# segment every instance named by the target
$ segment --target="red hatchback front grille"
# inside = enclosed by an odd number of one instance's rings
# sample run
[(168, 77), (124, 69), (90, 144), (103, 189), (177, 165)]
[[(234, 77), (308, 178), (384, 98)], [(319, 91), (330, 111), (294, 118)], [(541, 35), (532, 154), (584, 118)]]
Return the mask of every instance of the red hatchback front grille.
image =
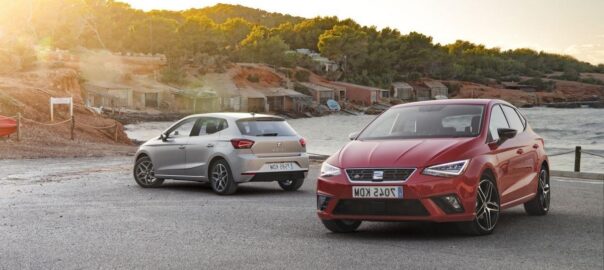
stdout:
[(414, 169), (410, 169), (404, 168), (406, 169), (347, 169), (346, 172), (350, 181), (370, 181), (374, 182), (395, 181), (404, 181), (408, 179), (411, 174), (416, 170)]

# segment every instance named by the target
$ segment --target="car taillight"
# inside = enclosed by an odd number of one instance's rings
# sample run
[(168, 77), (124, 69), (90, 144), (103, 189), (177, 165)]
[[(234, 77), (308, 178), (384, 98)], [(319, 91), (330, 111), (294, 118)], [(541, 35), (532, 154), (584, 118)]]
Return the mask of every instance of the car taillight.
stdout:
[(306, 142), (304, 138), (301, 138), (299, 141), (300, 145), (305, 148), (306, 146)]
[(232, 139), (231, 142), (234, 148), (237, 149), (249, 149), (253, 146), (255, 142), (251, 140), (245, 139)]

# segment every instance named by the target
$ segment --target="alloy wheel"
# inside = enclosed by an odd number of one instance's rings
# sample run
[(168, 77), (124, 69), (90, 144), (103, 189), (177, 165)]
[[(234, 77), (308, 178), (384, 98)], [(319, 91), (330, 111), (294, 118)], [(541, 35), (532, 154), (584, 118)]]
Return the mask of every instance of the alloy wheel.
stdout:
[(543, 210), (548, 210), (550, 202), (550, 188), (549, 179), (547, 176), (547, 171), (544, 169), (542, 169), (539, 176), (539, 191), (541, 192), (539, 200), (540, 198), (541, 205), (543, 208)]
[(219, 163), (214, 166), (212, 173), (212, 178), (214, 187), (216, 191), (221, 192), (225, 190), (227, 186), (228, 182), (228, 172), (226, 167), (222, 164)]
[(136, 169), (136, 175), (137, 177), (143, 184), (150, 185), (154, 184), (158, 179), (155, 177), (153, 164), (152, 164), (150, 160), (145, 160), (139, 163)]
[(485, 231), (491, 231), (495, 226), (497, 222), (499, 215), (500, 208), (499, 205), (499, 196), (493, 182), (488, 179), (481, 180), (477, 190), (478, 194), (476, 204), (476, 221), (478, 226)]

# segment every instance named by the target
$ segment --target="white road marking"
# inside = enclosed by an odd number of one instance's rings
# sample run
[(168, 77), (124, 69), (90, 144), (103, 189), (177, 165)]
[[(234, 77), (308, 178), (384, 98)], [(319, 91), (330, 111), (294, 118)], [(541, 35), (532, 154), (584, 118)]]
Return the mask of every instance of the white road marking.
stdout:
[(590, 180), (576, 180), (565, 178), (559, 179), (561, 178), (555, 178), (551, 180), (562, 182), (577, 183), (593, 184), (600, 185), (604, 184), (604, 181)]

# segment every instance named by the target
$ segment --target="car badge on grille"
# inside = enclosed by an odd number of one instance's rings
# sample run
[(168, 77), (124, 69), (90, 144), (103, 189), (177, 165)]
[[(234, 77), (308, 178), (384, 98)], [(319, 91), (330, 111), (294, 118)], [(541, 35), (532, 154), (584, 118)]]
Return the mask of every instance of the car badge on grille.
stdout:
[(359, 174), (355, 174), (353, 177), (353, 178), (358, 179), (362, 176)]
[(383, 180), (383, 178), (384, 172), (382, 171), (374, 171), (373, 174), (373, 180)]

